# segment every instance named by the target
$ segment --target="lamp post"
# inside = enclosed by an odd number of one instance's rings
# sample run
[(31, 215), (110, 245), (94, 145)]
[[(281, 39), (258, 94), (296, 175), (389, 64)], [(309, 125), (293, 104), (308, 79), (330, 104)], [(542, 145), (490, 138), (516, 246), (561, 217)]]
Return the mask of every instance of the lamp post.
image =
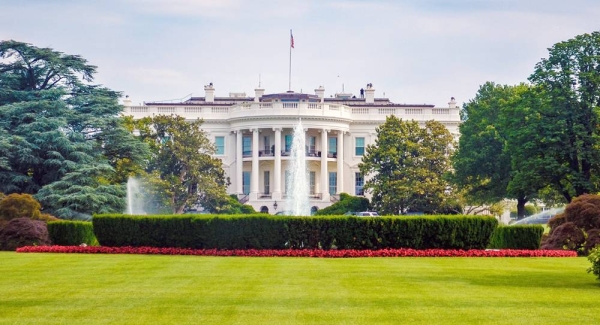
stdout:
[(276, 200), (273, 205), (274, 210), (277, 210), (278, 205)]

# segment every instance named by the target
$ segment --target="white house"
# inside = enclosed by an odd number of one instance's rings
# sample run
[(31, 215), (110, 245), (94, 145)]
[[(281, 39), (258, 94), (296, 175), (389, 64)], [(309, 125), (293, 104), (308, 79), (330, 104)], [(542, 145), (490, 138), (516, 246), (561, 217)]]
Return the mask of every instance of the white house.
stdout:
[(336, 201), (342, 192), (354, 195), (363, 195), (363, 179), (360, 175), (358, 167), (367, 145), (375, 142), (377, 126), (385, 122), (386, 116), (393, 115), (406, 120), (415, 120), (423, 123), (429, 120), (435, 120), (444, 124), (452, 134), (458, 138), (459, 110), (453, 97), (446, 108), (437, 108), (433, 105), (419, 104), (396, 104), (385, 98), (375, 98), (375, 90), (370, 83), (356, 96), (344, 92), (327, 98), (323, 87), (315, 88), (315, 95), (289, 91), (284, 93), (266, 94), (264, 89), (255, 89), (254, 98), (242, 93), (230, 93), (228, 97), (215, 97), (215, 90), (212, 83), (204, 87), (205, 97), (192, 97), (180, 103), (146, 103), (141, 106), (134, 106), (126, 98), (124, 114), (139, 118), (147, 116), (176, 114), (192, 121), (201, 117), (204, 121), (203, 128), (214, 142), (217, 148), (216, 156), (223, 160), (223, 167), (231, 182), (227, 192), (237, 194), (241, 201), (251, 205), (258, 211), (264, 211), (272, 214), (285, 209), (286, 185), (286, 169), (289, 163), (293, 129), (300, 119), (306, 133), (306, 157), (310, 183), (310, 204), (313, 210), (324, 208)]

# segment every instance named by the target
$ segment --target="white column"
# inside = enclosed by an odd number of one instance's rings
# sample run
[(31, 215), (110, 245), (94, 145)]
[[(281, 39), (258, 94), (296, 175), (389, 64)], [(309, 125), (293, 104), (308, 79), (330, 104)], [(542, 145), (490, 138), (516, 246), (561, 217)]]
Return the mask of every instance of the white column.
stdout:
[(344, 131), (338, 129), (337, 158), (337, 194), (344, 192), (344, 175), (343, 171), (344, 155)]
[(257, 128), (252, 130), (253, 135), (252, 144), (252, 160), (251, 181), (250, 200), (255, 200), (258, 198), (259, 186), (259, 162), (258, 158), (259, 144), (259, 131)]
[(323, 129), (321, 133), (321, 180), (320, 184), (321, 188), (322, 198), (323, 201), (329, 201), (330, 199), (329, 191), (328, 186), (328, 176), (327, 159), (328, 131), (327, 129)]
[(242, 130), (236, 130), (236, 151), (235, 155), (236, 159), (236, 194), (243, 194), (243, 135)]
[(273, 200), (282, 199), (281, 176), (281, 134), (282, 128), (274, 128), (275, 133), (274, 146), (274, 181)]

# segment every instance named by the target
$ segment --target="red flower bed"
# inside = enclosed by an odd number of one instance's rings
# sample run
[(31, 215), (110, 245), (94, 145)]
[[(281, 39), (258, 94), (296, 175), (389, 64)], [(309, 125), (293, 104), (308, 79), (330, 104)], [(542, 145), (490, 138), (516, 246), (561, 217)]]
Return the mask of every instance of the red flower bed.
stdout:
[(74, 253), (97, 254), (143, 254), (176, 255), (223, 256), (268, 257), (312, 257), (335, 258), (362, 257), (577, 257), (576, 252), (563, 250), (472, 250), (434, 249), (420, 250), (404, 248), (398, 249), (364, 250), (324, 250), (300, 249), (296, 250), (246, 249), (225, 250), (207, 249), (167, 248), (147, 247), (118, 247), (84, 246), (26, 246), (17, 249), (17, 252)]

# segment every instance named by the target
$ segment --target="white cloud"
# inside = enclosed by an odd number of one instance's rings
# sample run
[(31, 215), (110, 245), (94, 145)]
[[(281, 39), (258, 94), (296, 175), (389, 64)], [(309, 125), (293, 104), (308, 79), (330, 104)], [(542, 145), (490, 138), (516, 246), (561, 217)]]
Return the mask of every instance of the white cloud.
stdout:
[[(144, 0), (81, 2), (59, 2), (4, 0), (0, 12), (0, 38), (24, 41), (42, 47), (48, 46), (66, 53), (81, 55), (99, 68), (97, 81), (109, 87), (126, 92), (135, 101), (179, 98), (191, 92), (202, 96), (202, 85), (213, 81), (218, 97), (233, 92), (253, 93), (261, 73), (262, 85), (269, 92), (286, 91), (288, 86), (289, 30), (293, 28), (296, 48), (292, 52), (292, 89), (311, 93), (320, 85), (325, 85), (327, 96), (344, 89), (355, 93), (368, 82), (374, 83), (378, 96), (386, 96), (399, 103), (429, 103), (439, 106), (446, 105), (451, 95), (459, 101), (468, 101), (485, 81), (514, 84), (526, 80), (534, 66), (554, 43), (597, 29), (596, 17), (600, 14), (600, 3), (589, 0), (572, 0), (568, 6), (559, 0), (503, 1), (442, 0), (404, 1), (372, 0), (303, 1), (179, 0), (170, 1)], [(30, 16), (27, 24), (11, 18)]]
[(242, 5), (240, 0), (171, 0), (167, 1), (161, 0), (128, 0), (136, 9), (147, 12), (180, 16), (201, 16), (221, 18), (234, 15), (239, 11)]

